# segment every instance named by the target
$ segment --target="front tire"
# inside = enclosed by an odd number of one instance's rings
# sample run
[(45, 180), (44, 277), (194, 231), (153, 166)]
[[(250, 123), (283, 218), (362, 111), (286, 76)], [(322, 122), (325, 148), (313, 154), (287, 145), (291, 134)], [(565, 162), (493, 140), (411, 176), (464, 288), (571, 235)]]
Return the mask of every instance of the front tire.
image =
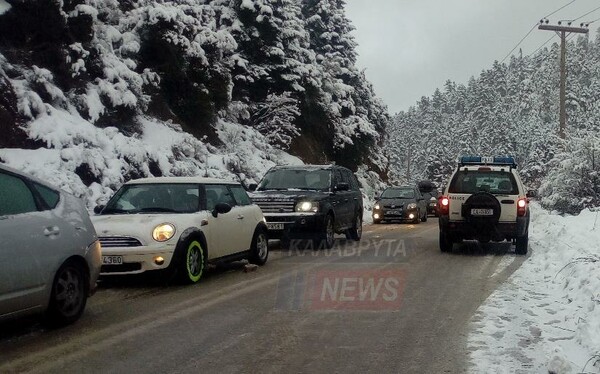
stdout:
[(346, 237), (347, 239), (351, 239), (355, 241), (360, 241), (362, 236), (362, 217), (359, 215), (357, 215), (354, 221), (354, 223), (353, 227), (349, 229), (346, 233)]
[(252, 241), (250, 252), (248, 259), (250, 263), (262, 266), (266, 263), (269, 255), (268, 242), (266, 231), (262, 228), (258, 227), (255, 231)]
[(57, 272), (53, 282), (50, 301), (46, 315), (48, 323), (53, 326), (62, 326), (71, 324), (78, 320), (82, 314), (86, 305), (88, 293), (88, 287), (87, 285), (88, 277), (83, 267), (73, 261), (69, 261), (62, 265)]
[(335, 239), (334, 238), (335, 233), (334, 228), (334, 220), (331, 214), (328, 214), (325, 219), (323, 226), (322, 231), (315, 241), (313, 239), (313, 247), (315, 250), (322, 249), (330, 249), (333, 247)]
[(180, 257), (178, 267), (177, 269), (179, 281), (186, 284), (190, 284), (197, 283), (201, 278), (204, 272), (206, 265), (205, 252), (199, 240), (190, 240), (182, 247), (183, 249), (180, 253)]

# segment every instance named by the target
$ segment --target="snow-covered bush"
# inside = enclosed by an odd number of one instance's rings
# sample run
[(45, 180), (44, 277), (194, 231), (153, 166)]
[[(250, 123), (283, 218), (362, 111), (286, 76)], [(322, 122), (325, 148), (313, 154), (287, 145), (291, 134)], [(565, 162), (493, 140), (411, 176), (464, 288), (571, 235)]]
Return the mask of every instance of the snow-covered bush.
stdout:
[(600, 206), (600, 136), (590, 136), (584, 139), (575, 138), (566, 143), (566, 149), (554, 157), (550, 163), (549, 172), (539, 190), (542, 205), (551, 210), (573, 214), (579, 213), (582, 209)]

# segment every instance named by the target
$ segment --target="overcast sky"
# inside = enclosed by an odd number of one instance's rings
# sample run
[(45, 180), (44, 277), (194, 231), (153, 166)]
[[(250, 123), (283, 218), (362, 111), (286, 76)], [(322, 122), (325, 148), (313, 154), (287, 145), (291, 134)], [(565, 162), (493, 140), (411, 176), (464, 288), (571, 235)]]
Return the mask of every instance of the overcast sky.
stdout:
[[(385, 102), (392, 113), (407, 109), (421, 97), (430, 95), (448, 79), (465, 84), (470, 76), (477, 75), (484, 69), (490, 68), (494, 60), (501, 60), (541, 18), (569, 3), (571, 0), (347, 0), (346, 12), (356, 28), (354, 35), (358, 44), (358, 66), (366, 69), (367, 76), (374, 85), (377, 93)], [(578, 0), (549, 18), (551, 24), (560, 20), (577, 18), (600, 6), (600, 0)], [(551, 36), (551, 32), (534, 29), (521, 46), (524, 55), (533, 52)], [(600, 18), (600, 9), (577, 21), (577, 26), (582, 21), (592, 21)], [(600, 26), (600, 20), (589, 28), (593, 30)], [(560, 38), (556, 37), (552, 42), (558, 42)]]

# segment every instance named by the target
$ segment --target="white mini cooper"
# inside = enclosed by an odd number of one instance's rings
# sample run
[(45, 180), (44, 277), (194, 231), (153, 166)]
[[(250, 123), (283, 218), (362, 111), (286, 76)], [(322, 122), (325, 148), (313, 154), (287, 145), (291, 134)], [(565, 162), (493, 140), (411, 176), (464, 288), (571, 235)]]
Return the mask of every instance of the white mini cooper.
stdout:
[(214, 179), (191, 177), (171, 177), (167, 178), (150, 178), (134, 180), (123, 185), (109, 201), (106, 206), (98, 206), (94, 211), (98, 214), (92, 218), (102, 246), (102, 261), (101, 276), (113, 275), (136, 274), (152, 270), (168, 269), (181, 281), (191, 283), (198, 282), (209, 263), (247, 259), (254, 264), (263, 265), (268, 259), (268, 246), (266, 226), (262, 212), (258, 206), (252, 203), (243, 187), (238, 183)]

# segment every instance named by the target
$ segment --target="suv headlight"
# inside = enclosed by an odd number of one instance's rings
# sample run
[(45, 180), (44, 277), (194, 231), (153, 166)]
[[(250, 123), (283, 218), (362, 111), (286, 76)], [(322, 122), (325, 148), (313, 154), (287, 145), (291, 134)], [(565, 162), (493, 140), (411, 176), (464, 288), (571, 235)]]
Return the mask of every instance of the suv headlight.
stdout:
[(407, 205), (407, 210), (415, 209), (417, 208), (417, 204), (415, 203), (411, 203)]
[(295, 211), (298, 212), (318, 212), (318, 204), (317, 202), (309, 201), (302, 201), (298, 203), (297, 203), (295, 207)]
[(172, 238), (174, 235), (176, 231), (175, 226), (169, 223), (164, 223), (157, 226), (153, 229), (152, 236), (155, 241), (162, 242), (166, 241)]

